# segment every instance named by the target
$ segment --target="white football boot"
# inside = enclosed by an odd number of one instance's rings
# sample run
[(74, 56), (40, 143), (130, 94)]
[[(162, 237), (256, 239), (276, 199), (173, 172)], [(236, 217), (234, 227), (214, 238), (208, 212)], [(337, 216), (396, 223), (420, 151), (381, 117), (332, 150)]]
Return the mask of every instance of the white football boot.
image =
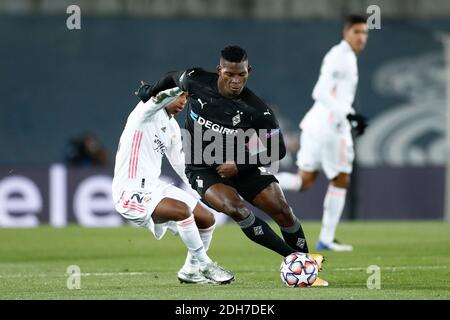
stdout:
[(183, 268), (179, 270), (177, 275), (180, 282), (180, 283), (197, 284), (211, 284), (216, 282), (207, 278), (200, 272), (198, 268), (196, 269), (198, 270), (188, 270), (185, 268)]
[(318, 241), (318, 242), (316, 245), (316, 250), (321, 251), (325, 250), (336, 251), (342, 251), (340, 252), (347, 251), (353, 251), (353, 246), (345, 244), (341, 244), (340, 242), (335, 239), (333, 242), (329, 243), (323, 243), (322, 241)]
[(224, 269), (217, 264), (217, 262), (212, 262), (212, 261), (203, 266), (200, 266), (200, 272), (203, 276), (220, 284), (227, 284), (234, 280), (234, 276), (231, 272)]

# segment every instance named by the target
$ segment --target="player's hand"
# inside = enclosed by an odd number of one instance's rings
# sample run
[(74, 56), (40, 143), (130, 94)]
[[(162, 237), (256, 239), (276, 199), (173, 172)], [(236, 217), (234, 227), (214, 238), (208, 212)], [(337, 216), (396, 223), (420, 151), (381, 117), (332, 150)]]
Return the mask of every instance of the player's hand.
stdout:
[(360, 135), (364, 134), (365, 130), (368, 125), (367, 118), (364, 116), (360, 114), (349, 114), (348, 113), (347, 118), (349, 120), (350, 124), (355, 131), (357, 136), (362, 136)]
[(236, 163), (233, 161), (226, 161), (226, 162), (220, 165), (216, 168), (216, 170), (220, 177), (225, 178), (230, 178), (234, 176), (238, 173), (238, 169)]
[(135, 95), (139, 97), (141, 101), (146, 102), (151, 98), (151, 95), (152, 85), (149, 84), (142, 80), (141, 80), (139, 89), (136, 92), (135, 90)]

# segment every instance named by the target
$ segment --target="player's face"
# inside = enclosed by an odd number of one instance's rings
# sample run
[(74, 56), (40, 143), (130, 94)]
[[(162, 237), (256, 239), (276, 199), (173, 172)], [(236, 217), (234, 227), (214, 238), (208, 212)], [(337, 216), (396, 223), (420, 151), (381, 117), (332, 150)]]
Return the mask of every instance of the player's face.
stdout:
[(368, 36), (368, 29), (367, 24), (363, 23), (356, 23), (358, 24), (353, 24), (352, 26), (345, 30), (344, 31), (344, 38), (350, 45), (355, 53), (358, 54), (363, 51), (366, 45)]
[(184, 92), (173, 101), (170, 105), (166, 107), (166, 110), (169, 114), (174, 115), (175, 115), (183, 110), (186, 103), (188, 94), (185, 92)]
[(240, 63), (230, 62), (222, 60), (220, 65), (217, 68), (218, 73), (219, 77), (218, 81), (218, 85), (220, 93), (225, 96), (230, 97), (236, 96), (240, 94), (245, 86), (248, 79), (250, 69), (248, 65), (248, 61), (238, 62)]

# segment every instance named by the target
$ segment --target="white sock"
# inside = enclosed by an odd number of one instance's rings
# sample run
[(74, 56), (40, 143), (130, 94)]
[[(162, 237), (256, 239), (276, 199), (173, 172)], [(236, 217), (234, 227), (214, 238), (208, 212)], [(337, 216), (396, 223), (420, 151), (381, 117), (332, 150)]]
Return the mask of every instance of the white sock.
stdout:
[(330, 184), (327, 191), (324, 201), (324, 211), (322, 221), (322, 226), (319, 238), (321, 242), (326, 243), (330, 243), (334, 241), (336, 229), (342, 214), (345, 205), (346, 189), (336, 187)]
[(185, 262), (182, 268), (185, 272), (192, 273), (198, 272), (199, 268), (199, 263), (197, 259), (188, 251), (185, 261)]
[(203, 243), (205, 250), (208, 251), (209, 249), (212, 238), (213, 233), (215, 229), (216, 224), (214, 224), (208, 228), (204, 229), (199, 229), (199, 233)]
[[(215, 228), (215, 224), (214, 223), (211, 227), (204, 229), (199, 229), (199, 232), (201, 240), (202, 240), (205, 251), (208, 251), (212, 239), (212, 235), (213, 233)], [(188, 251), (187, 257), (186, 258), (185, 263), (182, 269), (187, 271), (188, 272), (192, 273), (198, 271), (199, 265), (199, 261)]]
[(280, 187), (284, 190), (296, 191), (300, 191), (301, 186), (302, 184), (302, 180), (299, 174), (295, 174), (286, 172), (281, 172), (275, 175), (275, 176), (279, 182)]
[(188, 249), (190, 254), (199, 261), (200, 265), (204, 265), (212, 261), (207, 255), (202, 240), (200, 236), (199, 231), (195, 223), (194, 217), (192, 214), (190, 217), (184, 220), (177, 222), (177, 227), (180, 236), (182, 240), (185, 244)]

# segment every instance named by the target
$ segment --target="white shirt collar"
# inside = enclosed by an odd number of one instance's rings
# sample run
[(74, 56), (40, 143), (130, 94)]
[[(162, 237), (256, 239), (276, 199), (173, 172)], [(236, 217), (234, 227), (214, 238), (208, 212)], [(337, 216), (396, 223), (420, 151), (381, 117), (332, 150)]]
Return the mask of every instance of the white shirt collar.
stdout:
[(346, 49), (352, 51), (353, 53), (353, 50), (348, 42), (344, 39), (343, 39), (340, 44), (341, 45)]
[(357, 57), (357, 56), (355, 52), (353, 50), (348, 42), (344, 39), (343, 39), (340, 44), (344, 49), (345, 50), (352, 53), (352, 54), (356, 59)]

